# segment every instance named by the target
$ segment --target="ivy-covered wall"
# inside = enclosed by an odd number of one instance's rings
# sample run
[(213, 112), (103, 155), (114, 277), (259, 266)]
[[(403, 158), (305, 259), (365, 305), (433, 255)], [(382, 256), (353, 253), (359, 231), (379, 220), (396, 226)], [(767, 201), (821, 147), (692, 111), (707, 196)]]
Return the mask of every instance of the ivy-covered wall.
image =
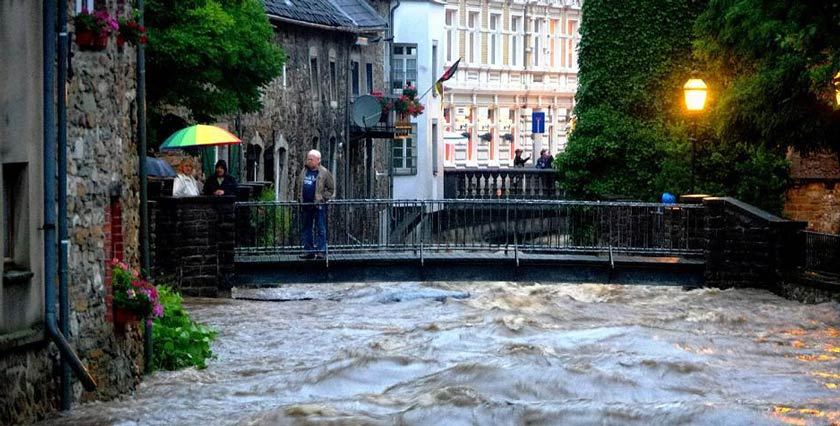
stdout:
[(565, 152), (557, 157), (555, 166), (559, 171), (561, 184), (569, 196), (576, 198), (599, 199), (618, 198), (657, 201), (664, 191), (678, 195), (693, 192), (733, 196), (778, 212), (785, 181), (786, 167), (783, 159), (763, 148), (741, 143), (723, 143), (716, 137), (709, 123), (710, 113), (689, 115), (684, 107), (682, 87), (695, 68), (710, 87), (708, 105), (713, 105), (720, 86), (713, 75), (704, 74), (703, 66), (692, 56), (693, 30), (696, 19), (708, 7), (708, 0), (642, 0), (631, 2), (589, 0), (584, 3), (579, 50), (579, 87), (576, 99), (577, 126), (571, 136)]

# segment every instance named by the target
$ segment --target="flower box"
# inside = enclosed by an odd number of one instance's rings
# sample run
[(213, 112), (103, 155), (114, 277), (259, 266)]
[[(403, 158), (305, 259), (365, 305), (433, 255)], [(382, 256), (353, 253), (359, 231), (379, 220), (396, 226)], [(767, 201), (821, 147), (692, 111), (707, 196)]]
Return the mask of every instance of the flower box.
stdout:
[(130, 309), (115, 307), (114, 310), (114, 323), (117, 328), (121, 330), (125, 329), (127, 325), (139, 323), (142, 318), (140, 313)]

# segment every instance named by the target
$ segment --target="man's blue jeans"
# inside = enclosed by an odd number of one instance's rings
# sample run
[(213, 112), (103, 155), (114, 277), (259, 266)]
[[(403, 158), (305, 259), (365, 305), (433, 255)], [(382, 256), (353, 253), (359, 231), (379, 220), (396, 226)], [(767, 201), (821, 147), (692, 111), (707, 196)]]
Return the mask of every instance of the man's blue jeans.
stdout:
[(307, 253), (316, 253), (324, 254), (326, 250), (326, 218), (327, 206), (323, 204), (317, 205), (304, 205), (302, 208), (301, 219), (301, 237), (304, 251)]

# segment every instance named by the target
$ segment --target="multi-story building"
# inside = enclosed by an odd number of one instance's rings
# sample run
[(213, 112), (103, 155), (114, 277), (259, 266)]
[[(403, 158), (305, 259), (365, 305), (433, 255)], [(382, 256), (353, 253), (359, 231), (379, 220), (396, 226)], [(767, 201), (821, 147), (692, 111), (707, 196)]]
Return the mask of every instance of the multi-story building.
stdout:
[[(0, 225), (0, 250), (2, 254), (0, 296), (0, 424), (32, 423), (73, 402), (112, 399), (135, 388), (144, 369), (142, 337), (136, 325), (120, 330), (114, 321), (110, 260), (116, 257), (136, 266), (140, 257), (139, 240), (140, 207), (137, 114), (136, 47), (117, 47), (114, 36), (104, 45), (95, 48), (83, 43), (72, 25), (68, 28), (77, 34), (69, 39), (72, 61), (47, 48), (61, 39), (55, 20), (57, 5), (65, 6), (71, 15), (84, 9), (102, 11), (111, 16), (132, 17), (136, 13), (127, 1), (115, 0), (67, 0), (61, 3), (0, 0), (0, 117)], [(93, 392), (84, 391), (75, 379), (61, 381), (58, 343), (65, 339), (98, 385)], [(45, 152), (54, 151), (58, 140), (66, 140), (66, 203), (63, 209), (53, 198), (60, 188), (56, 173), (57, 163), (45, 161)], [(61, 216), (67, 219), (67, 239), (61, 242), (67, 263), (66, 275), (56, 273), (59, 249), (48, 233), (61, 238)], [(54, 314), (56, 281), (65, 280), (67, 292), (58, 292), (58, 316)], [(51, 325), (66, 312), (59, 338)], [(56, 67), (68, 66), (66, 81), (58, 78)], [(66, 93), (66, 103), (58, 103), (57, 93)], [(63, 359), (72, 358), (62, 349)]]
[(308, 150), (317, 148), (322, 154), (322, 165), (331, 170), (337, 181), (337, 197), (342, 198), (387, 198), (389, 191), (388, 169), (389, 139), (356, 136), (350, 127), (350, 115), (354, 101), (361, 95), (386, 90), (386, 82), (383, 61), (386, 57), (387, 43), (383, 41), (389, 2), (385, 0), (313, 0), (305, 2), (295, 1), (271, 0), (265, 2), (266, 14), (275, 27), (275, 41), (283, 47), (286, 57), (281, 74), (264, 89), (262, 111), (242, 116), (237, 127), (245, 147), (244, 178), (248, 181), (267, 181), (273, 183), (278, 200), (295, 200), (300, 192), (299, 178)]
[[(446, 89), (442, 98), (445, 165), (461, 167), (510, 167), (516, 147), (524, 150), (523, 157), (531, 157), (530, 163), (537, 159), (540, 149), (547, 148), (553, 154), (564, 150), (577, 86), (577, 46), (580, 38), (581, 0), (447, 0), (442, 25), (445, 33), (440, 44), (444, 59), (440, 67), (447, 67), (461, 58), (460, 66), (455, 76), (445, 84)], [(532, 134), (532, 118), (535, 112), (543, 112), (545, 133)]]
[(425, 108), (425, 113), (411, 119), (411, 129), (408, 137), (393, 139), (392, 147), (393, 199), (443, 199), (443, 152), (439, 149), (442, 145), (442, 126), (440, 98), (434, 96), (430, 89), (443, 72), (444, 53), (443, 49), (445, 33), (441, 24), (444, 18), (443, 2), (432, 0), (404, 0), (399, 2), (392, 2), (393, 16), (393, 37), (390, 55), (390, 95), (399, 96), (406, 84), (416, 88)]

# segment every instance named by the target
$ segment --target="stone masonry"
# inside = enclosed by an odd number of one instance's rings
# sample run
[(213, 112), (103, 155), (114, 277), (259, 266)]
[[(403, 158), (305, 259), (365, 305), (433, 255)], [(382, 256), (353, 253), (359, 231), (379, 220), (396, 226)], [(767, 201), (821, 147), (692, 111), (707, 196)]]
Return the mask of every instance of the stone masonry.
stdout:
[[(278, 77), (265, 88), (262, 111), (242, 116), (243, 164), (251, 140), (259, 133), (264, 145), (260, 160), (261, 170), (265, 170), (266, 154), (278, 161), (280, 199), (295, 200), (299, 190), (298, 176), (303, 168), (306, 154), (312, 148), (322, 152), (322, 165), (331, 170), (336, 179), (338, 198), (387, 198), (389, 193), (390, 140), (375, 139), (370, 142), (363, 140), (349, 142), (348, 121), (353, 98), (347, 99), (351, 60), (359, 62), (360, 94), (367, 94), (365, 76), (366, 64), (372, 64), (374, 91), (386, 92), (386, 81), (383, 62), (390, 45), (384, 41), (362, 46), (355, 45), (356, 35), (347, 32), (310, 28), (302, 26), (283, 24), (275, 30), (275, 39), (286, 54), (285, 74)], [(388, 16), (388, 1), (371, 1), (371, 5), (383, 16)], [(311, 58), (316, 58), (319, 90), (313, 88), (311, 74)], [(335, 67), (335, 88), (331, 80), (331, 62)], [(260, 175), (257, 180), (274, 181), (272, 176)], [(228, 122), (234, 122), (233, 117), (228, 117)]]
[[(80, 51), (71, 39), (72, 77), (68, 82), (67, 128), (68, 140), (68, 193), (70, 326), (71, 334), (68, 339), (99, 385), (94, 392), (85, 392), (77, 381), (72, 389), (74, 402), (114, 398), (133, 389), (139, 381), (143, 368), (142, 336), (136, 325), (117, 332), (111, 322), (111, 311), (108, 266), (109, 256), (121, 251), (125, 262), (138, 265), (139, 199), (138, 195), (136, 129), (136, 51), (130, 45), (119, 51), (113, 36), (104, 51)], [(58, 408), (59, 377), (56, 345), (43, 341), (38, 343), (4, 352), (0, 360), (0, 424), (35, 421), (49, 415)], [(121, 0), (95, 2), (113, 15), (129, 16), (133, 13), (129, 3)], [(121, 235), (119, 248), (115, 244), (110, 214), (114, 205), (119, 206), (120, 216), (119, 231)], [(68, 10), (74, 10), (75, 2), (67, 1)]]
[(794, 184), (788, 189), (784, 212), (785, 216), (797, 220), (808, 221), (808, 230), (838, 234), (840, 230), (840, 162), (836, 153), (824, 152), (818, 152), (807, 155), (793, 153), (789, 156), (791, 163), (791, 176)]
[(162, 197), (154, 202), (153, 269), (153, 275), (157, 283), (172, 285), (176, 289), (185, 295), (213, 297), (221, 295), (228, 287), (228, 282), (232, 278), (234, 265), (233, 253), (234, 245), (234, 197), (194, 197), (184, 198)]
[(776, 288), (780, 275), (788, 271), (794, 270), (799, 266), (803, 251), (800, 231), (807, 225), (803, 222), (789, 221), (777, 217), (734, 199), (713, 197), (702, 200), (706, 210), (704, 232), (706, 236), (705, 249), (705, 285), (716, 287), (735, 287)]

